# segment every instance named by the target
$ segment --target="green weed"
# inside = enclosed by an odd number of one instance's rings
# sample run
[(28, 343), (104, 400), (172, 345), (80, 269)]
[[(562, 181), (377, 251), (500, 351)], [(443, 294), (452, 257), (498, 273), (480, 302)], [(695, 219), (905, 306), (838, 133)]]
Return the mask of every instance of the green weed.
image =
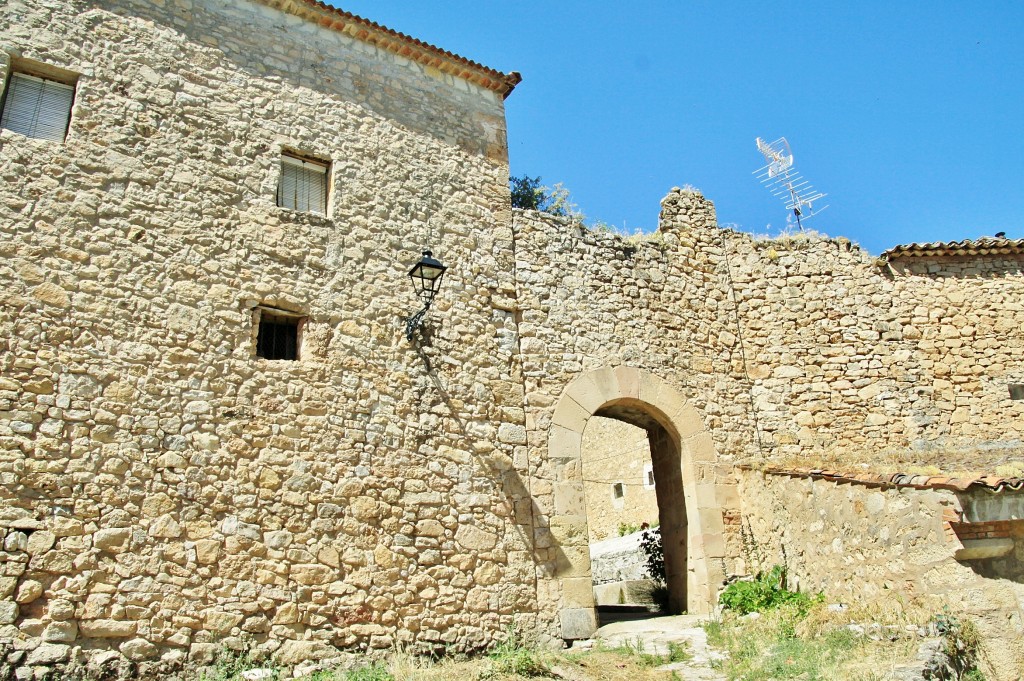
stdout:
[(625, 641), (610, 651), (621, 656), (634, 658), (641, 667), (654, 667), (669, 663), (689, 660), (692, 656), (685, 642), (668, 642), (668, 652), (664, 654), (651, 653), (647, 652), (642, 639), (638, 638), (634, 641)]
[(394, 681), (394, 677), (390, 672), (385, 664), (381, 663), (373, 663), (373, 664), (355, 669), (345, 672), (344, 676), (338, 677), (338, 681)]
[(281, 676), (280, 670), (270, 667), (253, 659), (249, 653), (240, 653), (225, 649), (218, 656), (212, 667), (200, 673), (198, 681), (242, 681), (241, 672), (256, 668), (271, 668), (273, 673), (272, 681), (277, 681)]
[(815, 599), (801, 593), (788, 590), (786, 582), (786, 570), (784, 566), (776, 565), (770, 571), (759, 573), (753, 581), (736, 581), (725, 588), (720, 597), (720, 602), (724, 608), (734, 611), (741, 615), (753, 612), (763, 612), (786, 605), (795, 606), (799, 612), (805, 613), (814, 602), (820, 602), (823, 597), (820, 593)]
[(640, 531), (641, 526), (637, 524), (619, 523), (618, 528), (618, 532), (620, 537), (629, 535)]
[(489, 663), (487, 667), (480, 675), (481, 680), (508, 674), (512, 674), (527, 677), (540, 677), (550, 675), (550, 670), (543, 658), (543, 654), (534, 643), (526, 641), (516, 630), (511, 630), (506, 639), (491, 649), (487, 656)]

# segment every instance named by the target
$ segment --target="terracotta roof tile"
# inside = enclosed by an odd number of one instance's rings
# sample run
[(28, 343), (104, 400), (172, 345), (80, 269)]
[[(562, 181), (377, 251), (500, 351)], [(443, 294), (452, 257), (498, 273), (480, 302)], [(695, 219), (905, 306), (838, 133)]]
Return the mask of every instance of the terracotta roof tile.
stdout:
[[(853, 483), (873, 486), (911, 487), (921, 489), (944, 489), (954, 491), (966, 491), (970, 489), (982, 489), (996, 493), (1005, 491), (1018, 492), (1024, 491), (1024, 478), (1006, 478), (992, 475), (980, 474), (962, 477), (934, 476), (919, 474), (896, 473), (886, 474), (867, 472), (845, 473), (829, 470), (796, 467), (794, 468), (767, 468), (762, 470), (765, 474), (828, 480), (838, 483)], [(743, 470), (755, 470), (754, 466), (746, 464), (737, 467)]]
[(988, 255), (1024, 255), (1024, 239), (1013, 240), (1000, 237), (983, 237), (978, 239), (946, 242), (916, 243), (895, 246), (882, 254), (884, 258), (891, 259), (903, 257), (969, 256)]
[(420, 63), (425, 64), (474, 83), (487, 89), (501, 93), (505, 99), (522, 79), (518, 72), (503, 73), (466, 58), (318, 0), (261, 0), (266, 3), (283, 10), (305, 6), (313, 15), (307, 17), (321, 25), (346, 34)]

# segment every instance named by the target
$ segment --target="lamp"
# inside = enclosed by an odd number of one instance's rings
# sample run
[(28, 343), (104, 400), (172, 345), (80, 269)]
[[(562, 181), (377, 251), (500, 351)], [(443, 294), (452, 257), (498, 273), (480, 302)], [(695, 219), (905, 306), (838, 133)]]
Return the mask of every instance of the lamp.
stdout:
[(433, 257), (431, 250), (425, 250), (420, 260), (410, 269), (409, 276), (417, 294), (423, 302), (423, 308), (412, 316), (407, 319), (406, 328), (406, 336), (408, 340), (412, 340), (415, 330), (422, 324), (422, 320), (434, 299), (440, 287), (440, 284), (447, 267)]

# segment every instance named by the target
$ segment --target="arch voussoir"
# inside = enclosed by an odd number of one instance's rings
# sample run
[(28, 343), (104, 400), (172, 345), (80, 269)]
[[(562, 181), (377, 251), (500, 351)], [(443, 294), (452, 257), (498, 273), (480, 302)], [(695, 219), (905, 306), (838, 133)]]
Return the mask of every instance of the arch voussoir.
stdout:
[(725, 552), (724, 527), (718, 491), (713, 476), (705, 475), (718, 462), (714, 444), (699, 413), (680, 391), (664, 379), (634, 367), (618, 366), (598, 369), (580, 375), (566, 387), (554, 410), (548, 437), (548, 455), (554, 477), (548, 535), (555, 544), (557, 563), (549, 574), (559, 595), (558, 608), (563, 639), (588, 638), (596, 628), (593, 592), (589, 587), (590, 563), (587, 542), (586, 512), (582, 482), (576, 479), (581, 468), (583, 433), (590, 418), (602, 410), (618, 418), (624, 418), (615, 406), (628, 405), (634, 412), (641, 410), (651, 424), (655, 421), (663, 427), (678, 447), (683, 500), (688, 527), (686, 608), (691, 612), (709, 612), (712, 606), (721, 569), (717, 565)]

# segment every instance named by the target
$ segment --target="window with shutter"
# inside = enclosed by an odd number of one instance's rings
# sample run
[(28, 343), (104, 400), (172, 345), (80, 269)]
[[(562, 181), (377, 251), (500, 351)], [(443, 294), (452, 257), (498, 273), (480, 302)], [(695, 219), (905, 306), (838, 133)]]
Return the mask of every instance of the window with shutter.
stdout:
[(325, 215), (327, 211), (328, 177), (328, 164), (304, 159), (289, 155), (281, 155), (281, 176), (277, 199), (278, 206), (298, 211), (309, 212)]
[(60, 142), (64, 140), (68, 127), (75, 90), (74, 86), (22, 73), (13, 73), (4, 96), (0, 118), (0, 127), (30, 137), (46, 139)]

